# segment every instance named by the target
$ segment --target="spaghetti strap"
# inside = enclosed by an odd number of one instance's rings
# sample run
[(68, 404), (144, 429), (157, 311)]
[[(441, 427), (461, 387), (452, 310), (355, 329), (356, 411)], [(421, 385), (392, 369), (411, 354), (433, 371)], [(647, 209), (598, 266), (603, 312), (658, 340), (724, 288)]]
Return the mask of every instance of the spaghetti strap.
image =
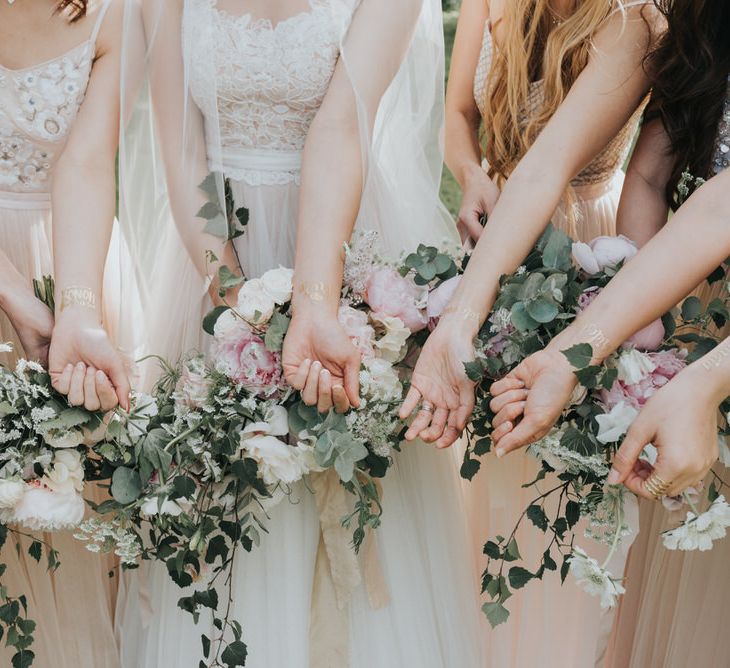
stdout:
[(632, 7), (650, 4), (652, 4), (650, 0), (631, 0), (628, 2), (624, 2), (618, 7), (611, 11), (607, 18), (609, 18), (618, 12), (622, 12)]
[(100, 10), (93, 30), (89, 41), (91, 44), (95, 44), (99, 33), (101, 28), (102, 23), (111, 2), (111, 0), (103, 0), (103, 4)]

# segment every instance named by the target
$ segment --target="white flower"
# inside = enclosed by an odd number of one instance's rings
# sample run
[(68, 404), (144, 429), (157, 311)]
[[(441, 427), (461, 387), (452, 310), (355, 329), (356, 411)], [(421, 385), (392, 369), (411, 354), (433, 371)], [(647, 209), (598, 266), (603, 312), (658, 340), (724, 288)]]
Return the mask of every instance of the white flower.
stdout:
[(577, 242), (572, 244), (572, 254), (575, 261), (587, 274), (592, 275), (604, 270), (608, 267), (614, 267), (621, 262), (631, 259), (638, 251), (637, 246), (627, 237), (621, 235), (616, 237), (602, 236), (597, 237), (588, 244), (581, 242)]
[(69, 495), (75, 492), (81, 492), (83, 488), (84, 472), (81, 459), (79, 452), (75, 450), (63, 449), (55, 452), (50, 468), (41, 479), (42, 484), (54, 492), (61, 494)]
[(10, 353), (13, 351), (13, 347), (11, 343), (0, 343), (0, 354), (3, 353)]
[(406, 350), (406, 345), (411, 333), (400, 318), (381, 315), (372, 314), (372, 320), (382, 326), (385, 330), (385, 334), (375, 341), (375, 346), (379, 351), (381, 357), (391, 363), (395, 363), (401, 360)]
[(45, 442), (50, 446), (56, 449), (64, 449), (75, 448), (84, 443), (84, 434), (79, 430), (70, 430), (59, 432), (55, 430), (44, 431), (41, 424), (37, 429), (42, 435)]
[(75, 491), (59, 493), (41, 486), (29, 486), (12, 513), (10, 520), (33, 530), (52, 531), (67, 529), (74, 527), (82, 521), (85, 510), (85, 504), (82, 496)]
[[(728, 447), (727, 440), (724, 435), (718, 434), (719, 457), (719, 461), (726, 467), (730, 467), (730, 447)], [(730, 414), (727, 415), (728, 422), (730, 422)]]
[(9, 508), (13, 508), (20, 500), (25, 492), (27, 485), (24, 481), (17, 479), (0, 479), (0, 508), (6, 509)]
[(616, 367), (618, 372), (618, 380), (630, 385), (638, 383), (649, 374), (655, 370), (656, 366), (652, 360), (647, 354), (635, 349), (623, 350), (616, 363)]
[(585, 551), (578, 547), (574, 547), (572, 553), (569, 558), (570, 570), (580, 587), (590, 595), (599, 596), (601, 608), (605, 610), (614, 607), (617, 597), (626, 592), (618, 580), (614, 579), (607, 570), (601, 567), (596, 560), (588, 555)]
[(301, 479), (308, 471), (298, 449), (289, 445), (272, 435), (261, 434), (245, 438), (242, 433), (241, 446), (245, 453), (257, 462), (260, 475), (266, 485), (275, 485), (279, 483), (291, 484)]
[(528, 448), (528, 453), (545, 462), (558, 473), (565, 471), (575, 474), (581, 472), (591, 472), (598, 476), (605, 476), (608, 472), (608, 468), (604, 459), (598, 454), (586, 455), (562, 445), (561, 440), (568, 425), (564, 425), (564, 428), (559, 429), (555, 428), (543, 438), (531, 444)]
[(158, 414), (158, 407), (154, 397), (144, 393), (136, 393), (134, 397), (134, 409), (132, 414), (129, 419), (128, 428), (129, 435), (134, 438), (142, 438), (147, 432), (151, 418)]
[(363, 359), (364, 370), (360, 374), (362, 389), (364, 395), (376, 401), (390, 402), (397, 401), (401, 398), (403, 389), (397, 373), (392, 365), (387, 360), (379, 358)]
[(292, 294), (292, 290), (293, 270), (288, 268), (280, 267), (279, 268), (270, 270), (263, 274), (261, 280), (264, 290), (274, 301), (278, 305), (282, 305), (290, 301)]
[(658, 456), (658, 452), (655, 446), (651, 442), (650, 444), (645, 445), (639, 457), (639, 459), (648, 463), (652, 466), (654, 466), (657, 460)]
[(250, 423), (244, 427), (241, 433), (241, 437), (244, 438), (259, 434), (263, 434), (277, 436), (287, 435), (289, 433), (288, 416), (286, 408), (280, 405), (273, 405), (270, 409), (266, 416), (266, 420), (261, 422)]
[(251, 328), (239, 317), (231, 310), (227, 310), (217, 318), (214, 328), (214, 338), (221, 340), (238, 340), (243, 333), (251, 332)]
[(675, 496), (664, 496), (661, 500), (663, 506), (670, 512), (678, 511), (685, 505), (695, 505), (699, 503), (701, 499), (701, 494), (704, 488), (704, 484), (701, 480), (696, 486), (686, 488), (682, 493)]
[(596, 416), (599, 429), (597, 436), (597, 440), (603, 444), (614, 443), (626, 434), (627, 430), (638, 414), (638, 410), (622, 401), (612, 408), (609, 413)]
[(238, 297), (237, 310), (240, 315), (248, 322), (254, 325), (259, 326), (267, 323), (272, 317), (275, 306), (275, 302), (271, 295), (266, 291), (262, 279), (252, 279), (245, 282), (240, 289)]
[(697, 516), (692, 511), (688, 512), (684, 523), (676, 528), (663, 533), (663, 542), (665, 547), (670, 550), (679, 550), (686, 551), (695, 550), (706, 551), (712, 549), (714, 541), (724, 538), (726, 534), (726, 530), (730, 525), (730, 507), (725, 500), (724, 496), (720, 495), (713, 502), (707, 511)]
[(146, 499), (140, 508), (141, 514), (148, 518), (157, 515), (168, 515), (174, 517), (179, 516), (183, 511), (180, 505), (174, 501), (165, 498), (160, 505), (159, 497), (151, 497)]

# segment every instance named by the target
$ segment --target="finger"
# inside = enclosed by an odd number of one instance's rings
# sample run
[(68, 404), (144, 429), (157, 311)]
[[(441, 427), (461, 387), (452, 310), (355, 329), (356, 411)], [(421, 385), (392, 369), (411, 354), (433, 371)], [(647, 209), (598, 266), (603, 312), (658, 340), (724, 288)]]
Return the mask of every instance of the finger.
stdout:
[(650, 472), (643, 473), (637, 470), (631, 470), (626, 476), (623, 483), (626, 488), (638, 496), (650, 500), (656, 500), (652, 494), (645, 488), (645, 482)]
[(311, 364), (310, 370), (305, 385), (301, 392), (302, 399), (306, 405), (313, 406), (317, 404), (318, 398), (318, 390), (319, 378), (322, 367), (320, 361), (316, 361)]
[(306, 383), (312, 363), (311, 359), (306, 359), (293, 371), (290, 369), (285, 372), (285, 377), (290, 386), (296, 390), (302, 390)]
[(495, 429), (501, 426), (504, 422), (509, 421), (516, 424), (518, 418), (523, 415), (527, 401), (519, 401), (507, 405), (500, 410), (492, 421), (492, 427)]
[(417, 414), (406, 433), (406, 440), (411, 441), (417, 438), (429, 425), (433, 416), (433, 411), (420, 410)]
[(445, 430), (443, 436), (437, 440), (435, 444), (436, 448), (440, 449), (444, 449), (450, 447), (459, 439), (461, 435), (461, 431), (454, 427), (448, 426)]
[(501, 424), (496, 428), (492, 431), (491, 435), (494, 446), (496, 447), (500, 440), (509, 433), (511, 432), (514, 427), (514, 423), (510, 421), (506, 421)]
[(355, 354), (346, 364), (344, 374), (344, 387), (350, 403), (355, 408), (359, 408), (360, 404), (359, 389), (359, 376), (361, 359), (359, 354)]
[(539, 428), (532, 421), (525, 419), (518, 424), (508, 433), (501, 438), (499, 444), (495, 450), (496, 457), (502, 457), (512, 451), (525, 446), (537, 440), (540, 436)]
[(130, 403), (131, 385), (124, 365), (121, 358), (118, 356), (116, 361), (107, 371), (108, 377), (116, 391), (118, 401), (124, 410), (128, 411), (130, 407)]
[(509, 375), (504, 378), (494, 382), (491, 386), (489, 391), (494, 397), (508, 391), (518, 389), (524, 388), (525, 382), (513, 375)]
[(63, 371), (54, 378), (52, 382), (53, 387), (60, 393), (66, 395), (68, 394), (70, 388), (70, 384), (74, 368), (73, 364), (67, 364)]
[(480, 222), (481, 214), (475, 210), (461, 215), (460, 220), (470, 237), (477, 241), (483, 233), (483, 228)]
[(83, 391), (86, 372), (86, 365), (80, 361), (74, 368), (71, 378), (68, 395), (68, 401), (71, 406), (81, 406), (84, 402), (84, 391)]
[(437, 408), (434, 412), (430, 427), (429, 427), (421, 433), (421, 439), (427, 443), (432, 443), (439, 439), (443, 435), (449, 415), (449, 410), (445, 408)]
[(500, 412), (503, 408), (509, 404), (519, 402), (524, 402), (528, 395), (528, 391), (523, 389), (517, 389), (504, 392), (490, 400), (490, 409), (496, 414)]
[[(96, 390), (99, 398), (102, 411), (106, 412), (115, 408), (118, 403), (118, 397), (114, 387), (109, 379), (103, 371), (97, 371), (95, 375), (96, 383)], [(124, 409), (128, 411), (128, 407)]]
[(337, 413), (345, 413), (350, 409), (350, 404), (343, 386), (341, 385), (335, 385), (332, 391), (334, 407)]
[(330, 372), (326, 369), (321, 370), (318, 383), (318, 396), (317, 407), (319, 412), (324, 413), (328, 412), (333, 407), (332, 392), (332, 377)]
[(450, 421), (450, 425), (456, 428), (461, 432), (465, 429), (468, 421), (473, 413), (475, 404), (475, 393), (473, 387), (462, 387), (459, 396), (459, 403), (453, 412), (454, 416), (453, 422)]
[(651, 439), (650, 435), (644, 433), (638, 418), (630, 427), (623, 442), (614, 456), (611, 469), (607, 479), (607, 484), (617, 484), (622, 483), (633, 468), (645, 446), (649, 443)]
[(85, 375), (83, 384), (84, 402), (84, 407), (88, 410), (94, 412), (100, 410), (101, 404), (96, 388), (96, 370), (92, 367), (88, 367)]
[(411, 386), (401, 407), (399, 413), (400, 418), (404, 420), (410, 416), (418, 405), (421, 400), (421, 394), (415, 386)]

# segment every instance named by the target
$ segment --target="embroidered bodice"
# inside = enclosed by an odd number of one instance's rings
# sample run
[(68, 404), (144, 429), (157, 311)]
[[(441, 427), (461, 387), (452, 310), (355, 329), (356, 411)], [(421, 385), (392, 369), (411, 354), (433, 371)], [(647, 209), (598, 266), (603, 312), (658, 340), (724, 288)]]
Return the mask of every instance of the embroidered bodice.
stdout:
[(717, 136), (711, 169), (711, 176), (714, 176), (730, 166), (730, 77), (729, 75), (727, 90), (722, 113), (719, 123)]
[[(302, 152), (309, 128), (325, 96), (339, 56), (340, 41), (352, 13), (351, 2), (340, 0), (309, 0), (310, 9), (274, 24), (267, 20), (253, 20), (250, 15), (234, 16), (218, 8), (215, 0), (198, 0), (189, 4), (183, 20), (183, 40), (192, 97), (204, 115), (209, 158), (211, 169), (222, 168), (229, 177), (255, 185), (269, 185), (287, 183), (298, 180), (297, 156)], [(275, 159), (283, 155), (285, 159), (281, 169), (258, 169), (257, 160)], [(214, 154), (218, 145), (224, 154), (218, 160)], [(293, 153), (294, 164), (286, 165)]]
[[(622, 129), (592, 161), (589, 165), (576, 176), (571, 183), (572, 187), (577, 187), (606, 182), (620, 169), (628, 156), (633, 138), (638, 128), (638, 124), (645, 105), (642, 103)], [(485, 25), (483, 42), (474, 81), (474, 97), (480, 112), (484, 115), (487, 90), (487, 82), (492, 63), (493, 48), (495, 48), (489, 22)], [(528, 105), (524, 111), (525, 119), (538, 112), (543, 102), (544, 92), (544, 84), (542, 79), (531, 83)]]
[(53, 168), (64, 147), (86, 92), (95, 52), (95, 39), (90, 39), (59, 57), (33, 67), (17, 70), (0, 67), (0, 190), (16, 192), (49, 192)]

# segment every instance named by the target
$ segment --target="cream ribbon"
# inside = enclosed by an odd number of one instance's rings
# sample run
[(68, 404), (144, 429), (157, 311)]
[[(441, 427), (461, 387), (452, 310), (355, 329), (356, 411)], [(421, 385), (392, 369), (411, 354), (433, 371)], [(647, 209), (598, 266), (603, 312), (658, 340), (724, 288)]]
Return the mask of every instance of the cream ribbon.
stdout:
[(312, 595), (310, 629), (310, 668), (342, 668), (349, 665), (350, 630), (349, 625), (349, 605), (355, 590), (364, 579), (370, 604), (373, 609), (379, 609), (388, 605), (390, 598), (379, 560), (375, 533), (371, 531), (367, 533), (362, 550), (362, 567), (351, 544), (351, 532), (342, 526), (342, 518), (348, 514), (348, 497), (335, 471), (331, 470), (312, 476), (311, 481), (320, 517), (321, 532), (316, 560)]

